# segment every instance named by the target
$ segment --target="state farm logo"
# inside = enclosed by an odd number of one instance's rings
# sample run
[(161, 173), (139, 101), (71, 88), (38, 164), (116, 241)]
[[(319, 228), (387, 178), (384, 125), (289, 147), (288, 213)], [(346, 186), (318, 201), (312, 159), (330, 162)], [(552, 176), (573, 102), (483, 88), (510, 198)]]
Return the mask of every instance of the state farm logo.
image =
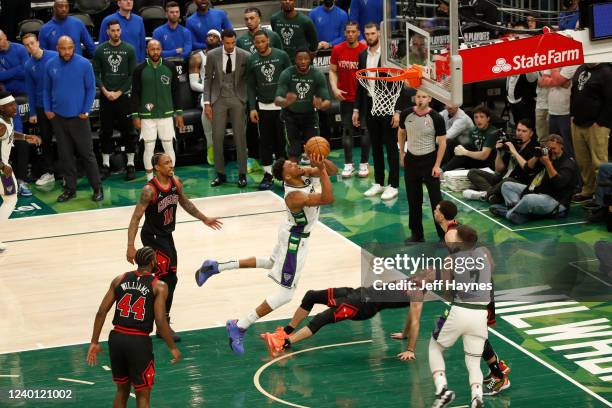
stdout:
[(509, 72), (513, 70), (520, 70), (538, 68), (545, 69), (554, 64), (558, 64), (562, 63), (567, 64), (580, 60), (580, 50), (574, 49), (559, 51), (552, 49), (547, 51), (544, 53), (536, 53), (530, 56), (526, 55), (517, 55), (512, 58), (512, 64), (509, 64), (505, 58), (500, 58), (496, 59), (496, 65), (491, 68), (491, 71), (496, 74), (499, 74), (503, 72)]
[(496, 65), (491, 68), (493, 69), (491, 69), (493, 73), (498, 74), (502, 72), (508, 72), (512, 69), (512, 65), (508, 64), (505, 58), (498, 58), (496, 61)]

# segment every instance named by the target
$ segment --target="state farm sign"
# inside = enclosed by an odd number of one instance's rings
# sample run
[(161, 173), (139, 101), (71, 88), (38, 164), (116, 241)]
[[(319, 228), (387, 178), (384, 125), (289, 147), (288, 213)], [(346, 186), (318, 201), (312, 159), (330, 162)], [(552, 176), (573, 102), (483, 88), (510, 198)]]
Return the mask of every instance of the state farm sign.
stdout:
[(460, 50), (458, 54), (462, 57), (463, 67), (463, 82), (468, 83), (488, 80), (503, 77), (565, 66), (582, 64), (584, 60), (583, 52), (581, 43), (572, 39), (556, 33), (547, 33), (542, 35), (522, 39), (508, 40), (485, 46)]

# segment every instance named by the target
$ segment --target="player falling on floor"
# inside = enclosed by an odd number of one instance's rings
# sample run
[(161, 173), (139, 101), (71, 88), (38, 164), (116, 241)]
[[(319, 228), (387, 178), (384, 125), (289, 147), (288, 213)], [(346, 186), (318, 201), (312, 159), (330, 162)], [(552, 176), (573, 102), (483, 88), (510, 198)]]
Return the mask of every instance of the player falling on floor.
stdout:
[[(139, 201), (136, 205), (132, 215), (128, 230), (127, 260), (133, 264), (136, 251), (134, 244), (140, 221), (144, 214), (145, 220), (141, 232), (141, 240), (143, 245), (150, 246), (155, 250), (157, 258), (157, 265), (156, 276), (168, 285), (168, 297), (166, 303), (167, 320), (170, 322), (170, 312), (173, 300), (173, 296), (177, 283), (177, 254), (172, 235), (175, 228), (177, 204), (194, 217), (200, 220), (207, 226), (216, 230), (221, 229), (222, 223), (217, 218), (205, 216), (185, 195), (180, 181), (174, 174), (174, 167), (171, 157), (164, 153), (155, 153), (152, 159), (152, 165), (155, 171), (155, 176), (143, 187)], [(180, 341), (180, 337), (170, 328), (175, 341)]]
[[(431, 408), (441, 408), (446, 407), (455, 399), (455, 393), (448, 388), (445, 372), (444, 351), (453, 346), (458, 338), (462, 338), (471, 391), (471, 401), (470, 408), (483, 408), (483, 377), (480, 367), (480, 361), (488, 334), (487, 327), (487, 306), (490, 302), (491, 290), (480, 288), (476, 290), (458, 290), (452, 292), (453, 296), (451, 307), (438, 320), (429, 343), (429, 363), (435, 386), (436, 398)], [(450, 231), (454, 236), (452, 242), (447, 243), (451, 252), (450, 258), (455, 259), (458, 266), (460, 258), (463, 265), (473, 264), (474, 269), (465, 270), (457, 268), (443, 270), (443, 279), (466, 285), (473, 283), (491, 285), (494, 265), (491, 255), (487, 248), (476, 246), (478, 238), (476, 231), (467, 225), (461, 225)]]
[(95, 320), (91, 342), (87, 355), (87, 361), (90, 366), (97, 364), (97, 355), (101, 350), (99, 343), (100, 334), (107, 315), (112, 306), (116, 303), (113, 321), (114, 329), (110, 332), (108, 343), (113, 380), (116, 384), (116, 393), (113, 408), (126, 407), (132, 384), (134, 387), (138, 408), (149, 408), (150, 390), (153, 385), (155, 372), (152, 342), (149, 334), (152, 330), (154, 320), (173, 357), (171, 362), (175, 363), (180, 360), (181, 354), (174, 343), (166, 317), (165, 304), (168, 293), (168, 286), (152, 274), (157, 266), (155, 251), (149, 247), (144, 247), (135, 252), (135, 259), (139, 269), (118, 276), (113, 280), (99, 307)]
[[(420, 290), (400, 291), (387, 289), (381, 290), (371, 286), (353, 289), (348, 287), (332, 288), (317, 291), (311, 290), (307, 291), (302, 300), (291, 321), (286, 328), (278, 327), (275, 333), (264, 333), (260, 336), (266, 343), (269, 352), (272, 357), (276, 357), (297, 343), (315, 335), (323, 326), (346, 320), (369, 320), (382, 310), (409, 307), (403, 332), (399, 333), (394, 333), (390, 336), (395, 339), (409, 339), (406, 352), (398, 353), (397, 357), (403, 361), (416, 359), (415, 350), (419, 333), (424, 291)], [(293, 332), (309, 314), (315, 304), (322, 304), (328, 306), (326, 310), (314, 316), (307, 325), (296, 332)], [(421, 287), (423, 281), (431, 280), (426, 273), (405, 280), (414, 282), (417, 288)]]
[[(503, 360), (500, 360), (488, 339), (485, 342), (482, 358), (489, 367), (489, 372), (483, 381), (483, 394), (489, 396), (495, 395), (510, 387), (510, 382), (508, 376), (510, 369)], [(454, 242), (456, 235), (456, 228), (460, 225), (455, 218), (457, 214), (457, 208), (454, 203), (447, 200), (441, 200), (434, 210), (434, 219), (440, 226), (445, 233), (444, 242)], [(493, 300), (487, 306), (488, 315), (487, 320), (488, 327), (496, 324), (495, 315), (495, 305)]]
[[(238, 320), (228, 320), (226, 325), (231, 348), (235, 353), (244, 354), (243, 338), (248, 327), (260, 318), (291, 301), (301, 274), (306, 257), (310, 233), (318, 221), (320, 206), (331, 204), (334, 199), (331, 182), (329, 176), (337, 174), (337, 169), (333, 163), (318, 155), (310, 155), (312, 167), (302, 167), (289, 160), (280, 159), (275, 162), (272, 169), (274, 177), (284, 182), (287, 219), (279, 228), (278, 242), (271, 256), (267, 257), (253, 257), (219, 263), (214, 260), (206, 260), (196, 274), (196, 282), (200, 287), (213, 275), (226, 270), (242, 268), (262, 268), (270, 270), (268, 276), (280, 285), (280, 289), (266, 298), (257, 308)], [(287, 332), (291, 333), (291, 328), (287, 327)]]

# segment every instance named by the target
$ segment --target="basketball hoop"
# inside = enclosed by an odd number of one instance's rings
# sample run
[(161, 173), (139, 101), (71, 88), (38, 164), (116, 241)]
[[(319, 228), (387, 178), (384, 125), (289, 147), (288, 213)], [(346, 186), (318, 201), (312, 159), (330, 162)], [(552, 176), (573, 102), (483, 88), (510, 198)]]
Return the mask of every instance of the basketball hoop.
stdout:
[(373, 105), (371, 111), (371, 115), (378, 116), (393, 115), (395, 111), (395, 105), (400, 94), (404, 84), (412, 88), (416, 88), (421, 85), (422, 73), (422, 68), (414, 64), (412, 67), (404, 69), (389, 67), (365, 68), (356, 72), (356, 76), (360, 83), (369, 93), (373, 101)]

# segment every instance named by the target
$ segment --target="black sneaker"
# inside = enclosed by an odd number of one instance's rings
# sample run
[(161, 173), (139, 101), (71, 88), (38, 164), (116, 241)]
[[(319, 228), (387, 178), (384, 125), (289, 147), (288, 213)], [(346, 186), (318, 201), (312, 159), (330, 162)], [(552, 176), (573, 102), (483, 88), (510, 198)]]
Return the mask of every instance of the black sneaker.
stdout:
[(273, 183), (273, 177), (270, 173), (265, 173), (263, 178), (259, 185), (259, 190), (268, 190), (272, 187)]
[(575, 194), (572, 198), (571, 202), (573, 203), (580, 204), (586, 204), (586, 203), (591, 201), (592, 200), (592, 196), (585, 196), (579, 193), (580, 194)]
[(423, 236), (417, 236), (413, 234), (414, 235), (412, 235), (406, 239), (405, 239), (404, 243), (405, 245), (409, 245), (422, 242), (425, 242), (425, 240)]
[(128, 165), (126, 169), (126, 171), (125, 180), (128, 181), (134, 180), (136, 177), (135, 167), (132, 165)]
[(68, 190), (64, 190), (60, 196), (58, 196), (57, 201), (61, 203), (65, 202), (77, 196), (75, 191)]
[(100, 170), (100, 176), (102, 180), (104, 180), (110, 176), (111, 172), (109, 166), (103, 165), (101, 169)]
[(439, 393), (441, 394), (437, 394), (433, 404), (432, 403), (432, 408), (443, 408), (448, 406), (455, 398), (455, 393), (452, 391), (445, 388)]
[(239, 181), (238, 179), (237, 186), (240, 188), (244, 188), (247, 186), (247, 182), (246, 175), (242, 174), (239, 175)]
[(608, 213), (608, 209), (605, 207), (600, 207), (592, 210), (586, 220), (590, 223), (595, 223), (602, 222), (605, 220)]

